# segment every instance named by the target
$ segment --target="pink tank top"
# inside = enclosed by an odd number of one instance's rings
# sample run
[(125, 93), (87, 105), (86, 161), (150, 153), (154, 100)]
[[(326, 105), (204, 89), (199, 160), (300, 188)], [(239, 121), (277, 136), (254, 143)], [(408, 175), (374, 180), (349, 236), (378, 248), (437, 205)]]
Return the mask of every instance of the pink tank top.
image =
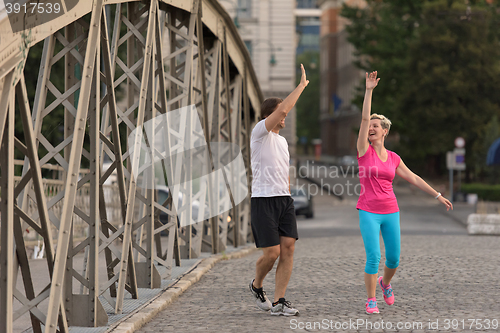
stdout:
[(359, 176), (361, 187), (360, 194), (356, 208), (362, 210), (372, 213), (381, 214), (391, 214), (399, 211), (396, 197), (393, 190), (392, 182), (395, 176), (395, 171), (402, 159), (394, 152), (387, 150), (388, 156), (387, 161), (383, 162), (378, 156), (374, 148), (370, 144), (367, 151), (361, 158), (358, 153)]

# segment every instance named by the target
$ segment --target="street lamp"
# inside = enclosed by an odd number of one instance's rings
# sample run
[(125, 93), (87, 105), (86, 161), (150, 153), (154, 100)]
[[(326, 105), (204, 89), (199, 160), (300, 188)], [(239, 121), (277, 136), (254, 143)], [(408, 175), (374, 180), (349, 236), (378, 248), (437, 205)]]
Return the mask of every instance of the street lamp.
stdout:
[(271, 66), (275, 66), (277, 62), (274, 55), (275, 54), (271, 54), (270, 63)]
[(274, 67), (277, 63), (277, 61), (275, 55), (275, 50), (280, 51), (283, 49), (279, 48), (275, 49), (275, 47), (271, 42), (270, 40), (258, 40), (255, 46), (263, 42), (267, 43), (271, 50), (271, 54), (269, 64)]

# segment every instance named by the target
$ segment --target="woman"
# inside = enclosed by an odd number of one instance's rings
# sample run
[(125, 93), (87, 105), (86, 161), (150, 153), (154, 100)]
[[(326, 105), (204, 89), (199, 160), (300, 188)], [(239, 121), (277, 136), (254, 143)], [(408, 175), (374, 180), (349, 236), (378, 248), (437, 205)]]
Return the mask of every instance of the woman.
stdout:
[[(374, 114), (370, 115), (372, 94), (380, 79), (375, 71), (370, 74), (366, 73), (366, 89), (362, 113), (362, 119), (357, 144), (360, 184), (361, 182), (362, 190), (356, 207), (359, 211), (360, 227), (367, 257), (364, 276), (367, 293), (366, 314), (379, 313), (375, 296), (377, 283), (382, 289), (385, 302), (391, 306), (394, 302), (394, 296), (390, 282), (396, 271), (399, 264), (400, 248), (400, 225), (399, 208), (393, 191), (392, 182), (396, 174), (417, 187), (433, 196), (449, 209), (453, 209), (451, 202), (436, 191), (418, 176), (409, 170), (398, 155), (384, 147), (384, 141), (388, 134), (391, 124), (390, 120), (382, 115)], [(381, 256), (380, 252), (379, 235), (381, 231), (386, 251), (386, 259), (383, 276), (377, 278), (378, 269)]]

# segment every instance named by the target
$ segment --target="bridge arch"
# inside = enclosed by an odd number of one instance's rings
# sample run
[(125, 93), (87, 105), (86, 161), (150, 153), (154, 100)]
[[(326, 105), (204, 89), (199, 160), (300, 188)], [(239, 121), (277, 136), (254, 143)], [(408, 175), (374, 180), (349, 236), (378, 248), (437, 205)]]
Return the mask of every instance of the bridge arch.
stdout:
[[(253, 241), (249, 224), (249, 195), (240, 203), (227, 210), (219, 209), (224, 203), (235, 202), (236, 189), (229, 186), (228, 177), (248, 192), (251, 178), (249, 142), (251, 129), (260, 116), (260, 107), (263, 97), (248, 53), (231, 19), (216, 0), (150, 0), (146, 1), (64, 0), (63, 12), (59, 16), (24, 13), (19, 16), (7, 14), (8, 7), (0, 7), (0, 118), (1, 232), (0, 332), (12, 332), (17, 318), (29, 314), (34, 332), (68, 332), (68, 326), (102, 326), (108, 322), (105, 307), (115, 313), (123, 313), (125, 295), (139, 298), (139, 288), (159, 288), (162, 279), (168, 279), (182, 259), (198, 258), (203, 251), (215, 253)], [(191, 183), (190, 173), (197, 164), (207, 162), (212, 155), (195, 155), (160, 170), (166, 178), (186, 185), (178, 188), (184, 198), (178, 206), (172, 202), (173, 193), (162, 203), (154, 187), (141, 186), (134, 175), (144, 161), (130, 152), (130, 146), (140, 147), (143, 125), (159, 116), (194, 104), (195, 116), (164, 137), (166, 150), (172, 154), (187, 138), (182, 133), (193, 131), (198, 121), (204, 131), (193, 141), (235, 144), (240, 149), (243, 168), (224, 172), (220, 176)], [(30, 268), (26, 246), (31, 240), (26, 234), (27, 230), (41, 240), (45, 251), (45, 273)], [(199, 212), (205, 207), (217, 207), (221, 213), (195, 224), (193, 201)], [(32, 47), (42, 50), (38, 72), (26, 71)], [(33, 282), (40, 274), (48, 274), (50, 283), (38, 290)], [(210, 191), (224, 176), (227, 191)], [(234, 160), (232, 149), (220, 151), (226, 160)], [(24, 286), (14, 284), (19, 267)], [(5, 4), (26, 4), (23, 0), (5, 0)], [(77, 262), (76, 254), (85, 252), (83, 263)], [(55, 117), (61, 120), (56, 126), (50, 125)]]

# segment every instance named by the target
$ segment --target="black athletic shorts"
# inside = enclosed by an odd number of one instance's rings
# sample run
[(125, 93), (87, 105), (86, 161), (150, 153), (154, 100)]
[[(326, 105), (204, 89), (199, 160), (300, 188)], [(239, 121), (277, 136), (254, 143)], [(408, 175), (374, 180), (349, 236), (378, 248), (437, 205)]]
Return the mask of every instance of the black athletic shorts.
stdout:
[(251, 198), (251, 224), (256, 246), (259, 248), (274, 246), (280, 244), (280, 236), (284, 236), (298, 239), (297, 225), (293, 200), (291, 196), (279, 196), (275, 197), (255, 197)]

